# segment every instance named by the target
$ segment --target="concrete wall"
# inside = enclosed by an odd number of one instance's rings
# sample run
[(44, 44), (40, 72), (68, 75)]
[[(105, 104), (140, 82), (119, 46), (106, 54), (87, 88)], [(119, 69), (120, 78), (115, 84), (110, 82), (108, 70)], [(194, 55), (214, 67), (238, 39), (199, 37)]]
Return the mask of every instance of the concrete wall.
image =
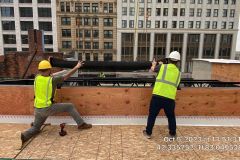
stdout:
[(211, 76), (212, 64), (208, 62), (204, 61), (193, 61), (193, 65), (192, 78), (200, 80), (201, 79), (211, 80), (212, 77)]

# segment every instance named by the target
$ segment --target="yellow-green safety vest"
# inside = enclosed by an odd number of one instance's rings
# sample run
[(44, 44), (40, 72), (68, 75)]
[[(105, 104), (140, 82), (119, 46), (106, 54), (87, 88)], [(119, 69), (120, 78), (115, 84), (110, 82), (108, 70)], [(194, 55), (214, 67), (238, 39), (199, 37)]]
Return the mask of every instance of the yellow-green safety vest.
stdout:
[(40, 76), (42, 75), (37, 75), (34, 81), (34, 91), (35, 95), (34, 102), (34, 106), (37, 108), (45, 108), (51, 106), (52, 102), (52, 77), (48, 76), (49, 77)]
[(153, 92), (154, 95), (158, 95), (164, 97), (175, 100), (176, 97), (176, 93), (178, 85), (179, 85), (180, 81), (181, 74), (179, 70), (176, 66), (177, 65), (171, 64), (163, 64), (160, 69), (157, 77), (156, 80), (154, 87)]

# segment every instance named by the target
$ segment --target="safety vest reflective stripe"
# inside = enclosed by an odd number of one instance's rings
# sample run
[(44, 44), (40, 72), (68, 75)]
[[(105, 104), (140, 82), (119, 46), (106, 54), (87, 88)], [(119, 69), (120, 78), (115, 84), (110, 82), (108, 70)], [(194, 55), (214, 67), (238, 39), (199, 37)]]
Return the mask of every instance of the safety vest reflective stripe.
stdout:
[(180, 76), (180, 72), (179, 71), (177, 79), (175, 83), (165, 80), (167, 70), (168, 66), (167, 64), (163, 66), (165, 67), (164, 68), (163, 73), (161, 79), (156, 79), (156, 82), (161, 82), (167, 84), (172, 85), (177, 88), (178, 86), (178, 84)]
[[(46, 106), (48, 106), (48, 97), (49, 89), (50, 85), (49, 87), (50, 83), (50, 82), (52, 78), (49, 78), (47, 86), (46, 99)], [(52, 94), (52, 93), (51, 92), (51, 94)]]

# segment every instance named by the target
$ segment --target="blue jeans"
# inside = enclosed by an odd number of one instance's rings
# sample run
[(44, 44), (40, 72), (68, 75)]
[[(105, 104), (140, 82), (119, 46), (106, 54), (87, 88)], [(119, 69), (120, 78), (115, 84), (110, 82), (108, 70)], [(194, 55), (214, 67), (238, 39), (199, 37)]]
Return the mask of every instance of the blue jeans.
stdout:
[(146, 130), (147, 134), (151, 135), (152, 134), (152, 130), (154, 126), (156, 118), (158, 115), (161, 109), (163, 108), (166, 116), (167, 116), (168, 120), (168, 125), (170, 133), (171, 132), (176, 132), (176, 119), (174, 109), (175, 111), (175, 101), (171, 99), (155, 95), (153, 95), (150, 104), (149, 113)]
[(74, 119), (78, 126), (84, 123), (83, 119), (80, 116), (75, 107), (72, 103), (54, 103), (56, 104), (52, 104), (52, 106), (45, 108), (40, 109), (36, 108), (35, 107), (34, 114), (35, 118), (33, 124), (33, 126), (24, 132), (22, 133), (24, 137), (25, 140), (27, 140), (34, 136), (35, 135), (40, 132), (40, 129), (41, 127), (44, 123), (48, 117), (49, 116), (58, 113), (64, 112), (68, 112), (73, 119)]

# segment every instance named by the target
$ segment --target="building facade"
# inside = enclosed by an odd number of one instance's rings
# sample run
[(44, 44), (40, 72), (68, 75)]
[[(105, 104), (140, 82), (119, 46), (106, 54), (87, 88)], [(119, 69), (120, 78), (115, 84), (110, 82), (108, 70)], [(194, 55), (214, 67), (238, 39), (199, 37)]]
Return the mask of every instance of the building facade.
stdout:
[(117, 61), (151, 61), (153, 58), (160, 59), (167, 57), (171, 51), (175, 50), (181, 52), (181, 72), (191, 72), (192, 66), (192, 58), (214, 58), (235, 59), (236, 51), (236, 44), (238, 29), (239, 18), (240, 2), (236, 0), (123, 0), (119, 0), (117, 11), (118, 15), (117, 28), (117, 35), (118, 39), (117, 44)]
[(79, 59), (90, 61), (112, 61), (116, 60), (117, 36), (117, 0), (104, 0), (100, 1), (92, 0), (85, 0), (81, 1), (77, 0), (58, 0), (56, 6), (57, 4), (57, 19), (58, 45), (60, 50), (67, 53), (77, 52)]
[(0, 0), (0, 41), (0, 55), (6, 54), (9, 51), (29, 51), (28, 38), (28, 29), (38, 29), (44, 31), (44, 46), (45, 50), (50, 52), (54, 51), (56, 52), (58, 48), (57, 44), (57, 40), (56, 31), (53, 30), (53, 28), (56, 28), (56, 14), (55, 5), (54, 1), (48, 0)]

